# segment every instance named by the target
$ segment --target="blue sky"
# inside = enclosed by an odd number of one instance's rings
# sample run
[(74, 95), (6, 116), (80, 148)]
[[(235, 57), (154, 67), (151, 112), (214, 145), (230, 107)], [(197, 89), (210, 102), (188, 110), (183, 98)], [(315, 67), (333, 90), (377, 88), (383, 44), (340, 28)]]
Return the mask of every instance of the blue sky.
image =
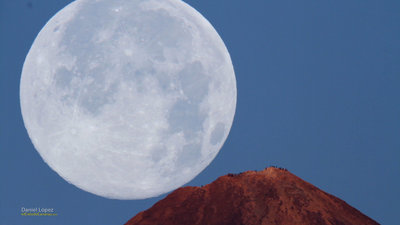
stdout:
[[(275, 165), (287, 168), (293, 173), (324, 190), (341, 198), (381, 224), (396, 225), (398, 221), (400, 190), (400, 2), (396, 0), (390, 1), (275, 1), (265, 0), (197, 1), (185, 1), (198, 10), (213, 24), (229, 49), (236, 72), (238, 91), (238, 101), (235, 119), (230, 135), (216, 159), (197, 177), (187, 185), (204, 185), (227, 173), (251, 170), (260, 170), (269, 165)], [(132, 201), (110, 200), (87, 193), (66, 182), (47, 166), (33, 147), (24, 128), (19, 105), (19, 82), (24, 59), (34, 39), (47, 20), (71, 1), (63, 0), (0, 0), (0, 218), (0, 225), (49, 224), (122, 224), (137, 213), (148, 208), (163, 197)], [(55, 217), (20, 217), (21, 207), (35, 207), (54, 208), (59, 215)]]

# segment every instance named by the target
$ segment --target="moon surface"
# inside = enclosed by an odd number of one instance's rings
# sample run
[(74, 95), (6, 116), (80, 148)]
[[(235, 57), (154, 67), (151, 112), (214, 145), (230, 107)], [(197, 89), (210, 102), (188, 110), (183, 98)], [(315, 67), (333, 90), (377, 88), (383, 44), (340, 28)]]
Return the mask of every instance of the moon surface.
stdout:
[(64, 8), (51, 18), (37, 36), (24, 62), (20, 86), (20, 100), (23, 119), (31, 141), (45, 162), (66, 181), (90, 193), (113, 199), (141, 199), (157, 196), (177, 188), (188, 182), (205, 169), (216, 156), (226, 139), (231, 128), (236, 108), (236, 80), (230, 56), (222, 40), (211, 24), (197, 11), (181, 0), (77, 0)]

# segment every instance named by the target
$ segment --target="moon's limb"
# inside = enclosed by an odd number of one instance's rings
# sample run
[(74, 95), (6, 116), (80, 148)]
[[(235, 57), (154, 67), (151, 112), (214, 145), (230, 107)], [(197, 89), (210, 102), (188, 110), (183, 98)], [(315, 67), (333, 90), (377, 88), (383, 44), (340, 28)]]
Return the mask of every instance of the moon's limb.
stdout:
[(67, 181), (86, 191), (109, 198), (134, 199), (153, 197), (172, 190), (188, 182), (205, 168), (217, 154), (227, 137), (232, 124), (236, 105), (236, 81), (230, 56), (223, 42), (210, 23), (191, 7), (179, 0), (99, 0), (95, 1), (78, 0), (65, 7), (52, 18), (40, 32), (33, 44), (24, 63), (20, 87), (21, 108), (26, 129), (36, 149), (48, 165)]

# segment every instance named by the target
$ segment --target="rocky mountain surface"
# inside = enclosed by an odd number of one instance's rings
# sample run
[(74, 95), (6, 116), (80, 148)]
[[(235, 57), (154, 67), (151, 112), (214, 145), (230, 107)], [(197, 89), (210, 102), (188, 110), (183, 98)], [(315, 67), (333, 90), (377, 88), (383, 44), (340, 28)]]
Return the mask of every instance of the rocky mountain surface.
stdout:
[(213, 182), (202, 187), (184, 187), (176, 190), (147, 210), (139, 213), (124, 225), (374, 225), (379, 224), (342, 200), (321, 190), (284, 169), (269, 167), (262, 171), (250, 171), (239, 174), (230, 174), (220, 177)]

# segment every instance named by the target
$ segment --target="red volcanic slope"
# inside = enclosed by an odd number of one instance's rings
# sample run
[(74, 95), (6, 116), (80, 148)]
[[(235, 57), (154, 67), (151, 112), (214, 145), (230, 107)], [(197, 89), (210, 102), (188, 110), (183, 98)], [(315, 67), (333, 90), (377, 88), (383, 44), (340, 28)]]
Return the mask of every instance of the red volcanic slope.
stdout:
[(259, 172), (249, 171), (236, 175), (228, 174), (203, 187), (186, 187), (178, 189), (149, 209), (138, 214), (124, 225), (374, 225), (379, 224), (363, 214), (340, 199), (321, 190), (309, 183), (304, 181), (286, 170), (271, 167)]

